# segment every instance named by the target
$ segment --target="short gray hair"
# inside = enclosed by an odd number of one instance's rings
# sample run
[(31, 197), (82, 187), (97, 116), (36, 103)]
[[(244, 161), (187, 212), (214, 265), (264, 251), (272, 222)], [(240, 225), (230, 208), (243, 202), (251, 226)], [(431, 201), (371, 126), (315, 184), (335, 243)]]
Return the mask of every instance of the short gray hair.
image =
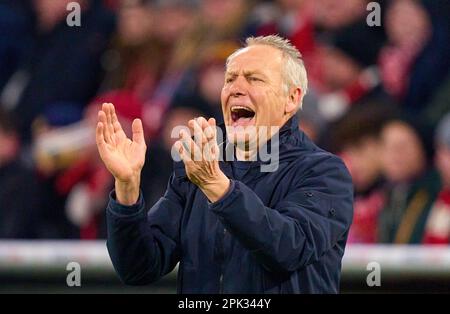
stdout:
[(268, 35), (270, 36), (248, 37), (245, 42), (245, 46), (237, 50), (228, 57), (226, 61), (226, 66), (228, 66), (229, 62), (242, 50), (248, 47), (256, 45), (265, 45), (273, 47), (281, 51), (284, 59), (283, 74), (285, 92), (288, 93), (291, 87), (300, 87), (301, 91), (301, 96), (298, 108), (302, 108), (303, 97), (306, 95), (308, 87), (308, 82), (306, 70), (303, 62), (301, 53), (299, 51), (289, 40), (277, 35)]

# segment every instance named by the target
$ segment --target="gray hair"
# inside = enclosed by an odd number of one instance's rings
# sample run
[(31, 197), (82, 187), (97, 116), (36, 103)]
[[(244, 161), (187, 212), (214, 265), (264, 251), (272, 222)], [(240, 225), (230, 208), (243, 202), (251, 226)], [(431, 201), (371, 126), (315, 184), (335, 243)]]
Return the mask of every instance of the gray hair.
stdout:
[(303, 97), (306, 95), (308, 87), (308, 82), (306, 70), (303, 62), (301, 53), (299, 51), (289, 40), (277, 35), (268, 35), (270, 36), (248, 37), (245, 42), (245, 46), (237, 50), (228, 57), (226, 61), (226, 66), (228, 67), (229, 62), (242, 50), (248, 47), (256, 45), (265, 45), (273, 47), (282, 52), (284, 62), (282, 71), (283, 71), (284, 88), (286, 95), (291, 87), (299, 87), (301, 90), (301, 95), (298, 108), (302, 108)]

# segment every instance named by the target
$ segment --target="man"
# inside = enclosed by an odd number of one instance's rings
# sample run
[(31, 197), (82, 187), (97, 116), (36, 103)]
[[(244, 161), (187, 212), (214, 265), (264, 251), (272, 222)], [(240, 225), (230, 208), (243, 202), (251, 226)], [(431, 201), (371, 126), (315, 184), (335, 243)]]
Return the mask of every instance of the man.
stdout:
[(441, 186), (437, 197), (432, 206), (426, 222), (422, 243), (427, 244), (450, 244), (450, 113), (447, 113), (440, 121), (435, 132), (435, 164), (440, 176)]
[[(42, 218), (40, 205), (41, 199), (39, 194), (38, 181), (36, 176), (26, 165), (20, 158), (20, 152), (21, 144), (14, 119), (10, 114), (0, 109), (0, 209), (0, 239), (29, 239), (43, 237), (44, 221)], [(10, 197), (15, 195), (27, 197)]]
[[(200, 118), (189, 121), (189, 126), (195, 130), (194, 140), (184, 131), (180, 131), (180, 139), (174, 144), (183, 161), (176, 163), (165, 194), (146, 214), (145, 205), (140, 193), (140, 172), (144, 162), (146, 148), (141, 121), (137, 119), (132, 123), (133, 139), (127, 139), (115, 115), (113, 104), (104, 104), (100, 112), (96, 136), (100, 154), (107, 167), (115, 177), (115, 186), (107, 209), (108, 231), (107, 246), (114, 266), (122, 281), (128, 284), (147, 284), (172, 271), (179, 261), (178, 282), (178, 293), (337, 293), (339, 288), (341, 261), (352, 216), (352, 181), (341, 160), (315, 146), (299, 129), (295, 113), (301, 106), (302, 98), (306, 91), (307, 80), (300, 53), (287, 41), (277, 36), (247, 38), (247, 46), (228, 57), (224, 85), (221, 96), (222, 109), (227, 130), (226, 148), (235, 145), (237, 161), (218, 161), (219, 146), (216, 141), (215, 120)], [(266, 127), (281, 127), (277, 133), (269, 133), (280, 140), (276, 171), (261, 172), (265, 163), (259, 158), (257, 150), (263, 147), (262, 143), (256, 148), (251, 144), (260, 139), (244, 128), (255, 127), (262, 131)], [(199, 154), (203, 158), (191, 158)]]
[(354, 211), (352, 225), (348, 234), (347, 244), (356, 243), (376, 243), (378, 239), (378, 222), (381, 211), (385, 205), (385, 195), (384, 191), (385, 179), (383, 174), (381, 154), (382, 146), (381, 132), (384, 126), (395, 114), (394, 106), (375, 100), (354, 105), (349, 110), (342, 118), (332, 124), (331, 131), (332, 136), (328, 141), (333, 144), (331, 148), (337, 152), (347, 166), (352, 177), (354, 189)]
[(70, 0), (35, 0), (31, 2), (36, 24), (32, 26), (34, 30), (27, 41), (20, 64), (16, 70), (8, 80), (2, 93), (2, 102), (15, 116), (19, 117), (18, 126), (22, 142), (28, 147), (32, 140), (32, 126), (36, 118), (45, 111), (45, 106), (57, 102), (68, 102), (77, 103), (80, 109), (96, 94), (103, 71), (101, 60), (115, 27), (114, 15), (103, 6), (102, 1), (83, 0), (77, 2), (80, 6), (81, 22), (81, 27), (69, 26), (66, 19), (70, 13), (67, 9), (68, 4), (76, 3)]

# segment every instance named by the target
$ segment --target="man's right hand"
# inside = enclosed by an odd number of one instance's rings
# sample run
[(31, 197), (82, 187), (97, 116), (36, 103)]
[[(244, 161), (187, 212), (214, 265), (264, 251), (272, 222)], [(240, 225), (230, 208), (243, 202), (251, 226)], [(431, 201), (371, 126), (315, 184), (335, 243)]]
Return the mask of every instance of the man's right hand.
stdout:
[(140, 119), (135, 119), (132, 124), (132, 141), (127, 137), (121, 126), (116, 115), (114, 105), (110, 103), (104, 103), (98, 114), (98, 122), (96, 130), (96, 142), (100, 156), (107, 168), (115, 178), (115, 185), (117, 201), (121, 204), (126, 205), (132, 205), (136, 203), (139, 197), (140, 180), (140, 176), (145, 160), (146, 147), (142, 123)]

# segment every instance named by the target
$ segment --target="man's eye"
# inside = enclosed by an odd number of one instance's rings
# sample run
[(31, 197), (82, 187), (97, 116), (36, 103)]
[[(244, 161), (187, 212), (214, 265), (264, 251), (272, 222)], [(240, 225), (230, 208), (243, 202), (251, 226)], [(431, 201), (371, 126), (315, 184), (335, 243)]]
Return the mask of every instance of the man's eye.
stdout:
[(228, 78), (224, 81), (227, 83), (229, 83), (233, 81), (233, 78)]
[(261, 81), (262, 83), (262, 80), (256, 77), (249, 77), (249, 80), (252, 81)]

